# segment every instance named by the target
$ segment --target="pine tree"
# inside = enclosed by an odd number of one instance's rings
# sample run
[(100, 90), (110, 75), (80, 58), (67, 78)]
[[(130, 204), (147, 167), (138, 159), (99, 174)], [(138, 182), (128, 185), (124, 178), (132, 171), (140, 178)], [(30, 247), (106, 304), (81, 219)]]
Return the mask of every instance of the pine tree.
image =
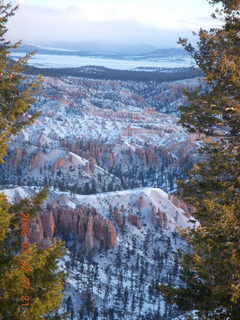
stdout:
[(38, 112), (31, 116), (24, 114), (35, 100), (36, 95), (39, 90), (41, 78), (38, 78), (34, 81), (29, 82), (26, 74), (25, 73), (28, 59), (34, 54), (30, 53), (16, 61), (13, 61), (10, 57), (11, 50), (15, 49), (22, 43), (20, 42), (13, 44), (9, 41), (5, 40), (4, 36), (7, 31), (6, 24), (9, 18), (14, 15), (15, 12), (18, 7), (12, 8), (12, 3), (5, 4), (0, 4), (0, 107), (1, 105), (0, 113), (0, 161), (6, 155), (7, 145), (11, 136), (16, 134), (27, 125), (31, 124), (39, 114)]
[(180, 277), (182, 281), (182, 285), (175, 287), (164, 285), (158, 286), (168, 303), (175, 304), (183, 311), (194, 311), (198, 319), (224, 319), (235, 320), (240, 319), (240, 190), (240, 147), (239, 143), (240, 129), (240, 20), (240, 0), (212, 0), (212, 4), (221, 3), (222, 7), (213, 14), (213, 18), (221, 18), (224, 24), (221, 28), (214, 28), (209, 31), (200, 29), (198, 46), (196, 50), (185, 38), (179, 41), (195, 60), (196, 64), (202, 69), (207, 88), (199, 87), (195, 92), (187, 93), (188, 105), (181, 108), (182, 113), (181, 122), (191, 131), (205, 134), (200, 152), (200, 160), (189, 173), (187, 180), (179, 182), (179, 195), (194, 206), (196, 211), (194, 215), (199, 220), (199, 226), (191, 230), (186, 230), (183, 235), (192, 247), (192, 252), (186, 253), (181, 261)]
[(224, 16), (225, 25), (221, 28), (213, 28), (209, 31), (200, 29), (199, 36), (198, 48), (196, 49), (185, 39), (180, 38), (179, 43), (188, 51), (204, 74), (204, 79), (208, 86), (208, 91), (200, 87), (192, 92), (186, 92), (189, 104), (180, 108), (182, 112), (181, 123), (191, 131), (201, 132), (207, 135), (232, 136), (239, 136), (240, 132), (239, 106), (240, 90), (240, 85), (239, 81), (240, 75), (240, 39), (239, 35), (240, 23), (239, 13), (240, 7), (239, 0), (219, 1), (213, 0), (211, 3), (221, 2), (225, 7), (221, 11), (217, 10), (213, 16), (216, 20), (217, 15), (221, 16), (221, 21)]
[[(3, 320), (29, 319), (33, 320), (46, 319), (61, 319), (57, 314), (57, 310), (62, 298), (63, 284), (64, 274), (57, 272), (57, 262), (63, 253), (63, 245), (59, 242), (54, 243), (46, 249), (39, 249), (37, 244), (32, 244), (29, 248), (27, 222), (37, 217), (37, 212), (42, 202), (47, 196), (47, 189), (45, 188), (32, 198), (20, 201), (17, 205), (10, 205), (7, 200), (5, 195), (0, 192), (0, 297), (0, 319)], [(15, 135), (27, 125), (31, 124), (38, 115), (37, 113), (31, 116), (24, 114), (35, 100), (35, 96), (39, 89), (39, 78), (34, 82), (30, 79), (24, 73), (28, 59), (32, 54), (13, 62), (9, 56), (10, 50), (18, 47), (21, 43), (12, 44), (3, 37), (7, 31), (6, 24), (9, 17), (13, 16), (17, 7), (13, 8), (10, 2), (5, 5), (1, 2), (0, 7), (0, 162), (3, 164), (7, 149), (7, 144), (10, 140), (11, 136)], [(22, 228), (22, 212), (27, 216), (25, 220), (25, 229)]]

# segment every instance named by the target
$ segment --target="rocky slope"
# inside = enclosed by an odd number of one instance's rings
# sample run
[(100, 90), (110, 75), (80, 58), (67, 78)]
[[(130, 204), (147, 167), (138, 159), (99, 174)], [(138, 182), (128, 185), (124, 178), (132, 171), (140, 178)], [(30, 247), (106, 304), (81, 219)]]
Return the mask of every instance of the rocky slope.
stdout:
[(179, 316), (176, 310), (166, 304), (162, 297), (152, 289), (152, 281), (178, 284), (179, 262), (177, 250), (188, 250), (188, 246), (179, 235), (178, 228), (194, 227), (196, 222), (191, 215), (194, 210), (169, 193), (174, 191), (177, 179), (184, 177), (186, 169), (191, 167), (199, 136), (187, 133), (178, 123), (176, 106), (183, 101), (182, 90), (184, 86), (192, 87), (196, 86), (196, 80), (191, 81), (164, 83), (81, 79), (68, 77), (60, 78), (45, 77), (41, 94), (29, 112), (42, 111), (41, 115), (32, 126), (21, 132), (10, 144), (5, 164), (0, 166), (0, 187), (12, 203), (35, 193), (42, 186), (46, 184), (50, 186), (49, 198), (40, 211), (37, 219), (32, 221), (30, 241), (37, 241), (41, 247), (49, 246), (55, 236), (64, 240), (69, 250), (67, 254), (60, 262), (58, 267), (69, 272), (65, 292), (65, 296), (61, 309), (70, 311), (69, 319), (82, 319), (151, 320), (155, 319), (172, 320)]
[[(31, 235), (28, 239), (33, 242), (37, 241), (42, 246), (49, 245), (53, 237), (57, 237), (66, 241), (69, 252), (60, 262), (59, 267), (69, 272), (62, 310), (70, 310), (73, 319), (114, 319), (170, 319), (177, 314), (175, 310), (166, 305), (163, 299), (151, 289), (151, 281), (178, 283), (178, 274), (179, 268), (177, 250), (187, 250), (187, 244), (179, 237), (178, 228), (194, 227), (196, 221), (191, 217), (192, 209), (186, 206), (182, 209), (184, 204), (174, 197), (174, 203), (168, 195), (160, 189), (144, 188), (84, 196), (67, 193), (57, 193), (53, 190), (50, 191), (49, 197), (38, 217), (31, 224)], [(27, 188), (15, 188), (2, 190), (12, 202), (33, 194), (33, 189)]]
[[(184, 83), (179, 87), (179, 83), (162, 84), (96, 80), (90, 80), (74, 78), (45, 78), (41, 95), (31, 110), (43, 112), (32, 127), (26, 128), (10, 145), (6, 166), (0, 166), (1, 184), (12, 184), (32, 186), (41, 186), (47, 184), (63, 191), (70, 191), (84, 194), (149, 186), (162, 188), (167, 192), (173, 192), (176, 180), (184, 176), (186, 168), (191, 167), (193, 154), (198, 136), (193, 134), (188, 135), (178, 123), (178, 119), (172, 114), (159, 113), (160, 106), (165, 113), (165, 103), (158, 98), (162, 95), (168, 98), (169, 103), (175, 108), (182, 98), (181, 89)], [(153, 100), (158, 102), (157, 109), (152, 107)]]

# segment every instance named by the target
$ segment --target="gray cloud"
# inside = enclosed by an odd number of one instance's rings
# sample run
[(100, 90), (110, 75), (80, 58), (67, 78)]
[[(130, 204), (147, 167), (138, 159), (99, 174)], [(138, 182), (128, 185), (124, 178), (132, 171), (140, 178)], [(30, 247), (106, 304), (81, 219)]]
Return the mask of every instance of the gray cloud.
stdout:
[(66, 41), (70, 42), (93, 41), (99, 41), (137, 44), (138, 43), (145, 43), (165, 47), (172, 47), (177, 46), (176, 42), (180, 36), (191, 37), (191, 30), (161, 29), (156, 27), (128, 19), (126, 20), (92, 21), (81, 19), (82, 13), (78, 8), (69, 8), (63, 11), (46, 8), (34, 7), (25, 5), (20, 8), (9, 24), (9, 37), (13, 40), (21, 39), (30, 42), (53, 42)]

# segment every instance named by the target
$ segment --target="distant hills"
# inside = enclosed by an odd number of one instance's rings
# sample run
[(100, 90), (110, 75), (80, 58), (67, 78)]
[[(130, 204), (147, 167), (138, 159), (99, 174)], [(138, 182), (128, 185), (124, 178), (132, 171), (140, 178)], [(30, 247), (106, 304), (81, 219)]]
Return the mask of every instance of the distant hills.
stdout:
[(58, 43), (46, 44), (42, 45), (26, 43), (21, 45), (18, 49), (14, 50), (14, 52), (22, 52), (37, 51), (37, 53), (42, 54), (57, 55), (82, 56), (101, 57), (105, 58), (124, 59), (134, 59), (138, 60), (155, 58), (184, 57), (188, 55), (183, 49), (179, 48), (157, 48), (153, 46), (149, 45), (125, 45), (109, 44), (95, 43), (81, 42), (79, 43)]

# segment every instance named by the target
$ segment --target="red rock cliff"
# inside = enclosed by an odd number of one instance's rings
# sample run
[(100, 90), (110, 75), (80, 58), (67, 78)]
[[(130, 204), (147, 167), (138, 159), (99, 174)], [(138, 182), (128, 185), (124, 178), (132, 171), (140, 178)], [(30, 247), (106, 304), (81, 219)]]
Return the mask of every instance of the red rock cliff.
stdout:
[(46, 238), (49, 241), (55, 236), (59, 237), (65, 240), (73, 239), (80, 242), (84, 245), (86, 252), (90, 255), (92, 251), (99, 241), (107, 248), (114, 246), (116, 242), (116, 232), (113, 223), (109, 220), (103, 218), (97, 214), (96, 210), (82, 207), (74, 210), (66, 207), (59, 207), (58, 205), (54, 205), (40, 212), (38, 218), (33, 221), (31, 225), (31, 234), (28, 239), (32, 242), (38, 242), (42, 247), (46, 242)]

